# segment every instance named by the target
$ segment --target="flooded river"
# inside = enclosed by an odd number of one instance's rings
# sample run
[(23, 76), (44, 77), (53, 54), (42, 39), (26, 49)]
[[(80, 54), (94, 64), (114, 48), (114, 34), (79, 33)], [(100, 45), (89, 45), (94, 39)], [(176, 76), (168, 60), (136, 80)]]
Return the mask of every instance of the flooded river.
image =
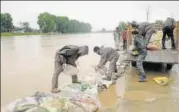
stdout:
[[(101, 33), (103, 34), (97, 33), (99, 34), (87, 34), (65, 35), (59, 35), (37, 36), (14, 37), (10, 38), (2, 38), (1, 43), (1, 100), (1, 105), (4, 105), (17, 98), (33, 94), (36, 90), (49, 92), (51, 89), (51, 80), (53, 71), (54, 63), (53, 63), (56, 50), (68, 44), (83, 45), (88, 45), (90, 49), (90, 54), (79, 59), (77, 63), (79, 66), (80, 74), (88, 75), (92, 71), (94, 71), (93, 66), (98, 63), (100, 57), (92, 52), (94, 46), (99, 45), (114, 46), (114, 42), (112, 33)], [(59, 85), (65, 82), (71, 82), (71, 78), (69, 76), (61, 75), (59, 78)]]
[[(59, 35), (37, 36), (30, 36), (18, 37), (2, 38), (1, 41), (1, 107), (16, 99), (33, 94), (36, 91), (42, 91), (49, 92), (51, 88), (51, 81), (53, 70), (54, 62), (53, 64), (54, 59), (55, 51), (63, 46), (68, 44), (83, 45), (88, 45), (90, 49), (90, 54), (79, 59), (77, 63), (79, 67), (80, 73), (82, 75), (87, 75), (94, 72), (93, 67), (91, 67), (98, 63), (100, 57), (92, 52), (94, 45), (100, 45), (110, 46), (114, 47), (114, 42), (112, 33), (97, 33), (95, 34), (87, 34), (65, 35)], [(151, 71), (147, 72), (149, 82), (145, 83), (137, 83), (137, 77), (135, 73), (135, 68), (131, 68), (130, 72), (128, 75), (125, 95), (120, 105), (113, 112), (127, 112), (177, 112), (179, 109), (179, 70), (178, 66), (174, 66), (171, 72), (167, 73), (153, 72)], [(167, 86), (163, 87), (156, 84), (152, 79), (155, 76), (163, 76), (163, 75), (171, 78), (172, 79), (171, 83)], [(59, 86), (65, 82), (71, 82), (71, 78), (62, 74), (59, 78)], [(109, 92), (107, 97), (109, 100), (103, 100), (107, 102), (110, 100), (109, 96), (115, 95), (118, 96), (113, 92)], [(119, 83), (119, 87), (122, 89), (125, 85)], [(114, 96), (111, 99), (115, 100)], [(114, 89), (110, 90), (114, 92)]]

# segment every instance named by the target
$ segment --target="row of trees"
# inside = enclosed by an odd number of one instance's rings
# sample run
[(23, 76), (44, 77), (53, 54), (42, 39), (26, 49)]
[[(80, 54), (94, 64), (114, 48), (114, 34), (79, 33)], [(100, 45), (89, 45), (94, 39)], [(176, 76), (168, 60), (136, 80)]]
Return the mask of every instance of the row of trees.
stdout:
[(28, 22), (20, 22), (19, 27), (13, 25), (13, 20), (10, 14), (8, 13), (1, 13), (1, 32), (17, 32), (21, 31), (26, 32), (39, 32), (39, 30), (31, 28)]
[(42, 32), (46, 33), (50, 32), (67, 33), (71, 33), (86, 32), (90, 32), (92, 28), (90, 24), (82, 22), (80, 22), (76, 20), (71, 20), (67, 17), (61, 16), (57, 16), (50, 14), (46, 12), (44, 13), (39, 14), (38, 18), (38, 22), (37, 22)]
[[(76, 20), (71, 20), (67, 17), (61, 16), (57, 16), (44, 12), (46, 13), (43, 13), (39, 14), (37, 23), (38, 23), (40, 30), (44, 33), (58, 32), (59, 33), (74, 33), (87, 32), (91, 32), (92, 27), (91, 26), (90, 24), (82, 22), (80, 22)], [(20, 22), (19, 27), (13, 25), (13, 20), (10, 14), (8, 13), (1, 13), (1, 32), (10, 32), (14, 31), (16, 32), (20, 31), (27, 32), (38, 32), (38, 30), (36, 29), (32, 29), (29, 24), (28, 22)]]

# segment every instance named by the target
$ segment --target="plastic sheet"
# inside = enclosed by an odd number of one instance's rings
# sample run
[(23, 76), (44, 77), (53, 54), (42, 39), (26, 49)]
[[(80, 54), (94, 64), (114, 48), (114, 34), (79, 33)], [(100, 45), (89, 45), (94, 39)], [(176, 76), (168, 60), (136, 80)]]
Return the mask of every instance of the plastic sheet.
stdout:
[(75, 93), (87, 93), (91, 95), (97, 96), (98, 92), (97, 90), (97, 86), (95, 85), (90, 84), (90, 83), (83, 82), (80, 84), (70, 84), (72, 83), (68, 84), (64, 84), (61, 88), (62, 91), (69, 91)]
[[(21, 99), (19, 99), (11, 103), (7, 106), (5, 111), (8, 112), (96, 112), (98, 109), (99, 111), (101, 107), (100, 103), (96, 97), (94, 97), (91, 95), (79, 93), (73, 94), (75, 93), (71, 92), (71, 96), (63, 96), (58, 94), (52, 94), (36, 92), (33, 96), (34, 97), (28, 97)], [(39, 99), (41, 99), (40, 102), (39, 101), (38, 103)]]

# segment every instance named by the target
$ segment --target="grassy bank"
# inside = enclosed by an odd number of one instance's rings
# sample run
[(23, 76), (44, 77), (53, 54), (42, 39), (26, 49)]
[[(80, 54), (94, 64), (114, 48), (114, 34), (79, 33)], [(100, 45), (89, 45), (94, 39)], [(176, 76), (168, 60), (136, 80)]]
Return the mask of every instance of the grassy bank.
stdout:
[(25, 33), (19, 33), (7, 32), (3, 32), (5, 33), (1, 33), (1, 37), (5, 36), (3, 37), (15, 36), (19, 36), (32, 35), (42, 35), (44, 33), (37, 33), (33, 32)]

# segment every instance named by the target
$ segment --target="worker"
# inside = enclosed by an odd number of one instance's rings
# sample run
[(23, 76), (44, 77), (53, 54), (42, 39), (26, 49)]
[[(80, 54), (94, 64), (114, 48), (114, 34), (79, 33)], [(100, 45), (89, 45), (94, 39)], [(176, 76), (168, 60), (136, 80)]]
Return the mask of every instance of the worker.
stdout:
[(143, 38), (145, 41), (146, 48), (153, 34), (156, 33), (156, 32), (153, 26), (151, 26), (153, 25), (147, 22), (145, 22), (137, 23), (136, 21), (132, 21), (132, 28), (137, 29), (139, 33), (139, 35), (143, 36), (145, 38)]
[(127, 48), (127, 29), (125, 28), (122, 33), (123, 45), (123, 50), (126, 50)]
[(162, 28), (163, 32), (162, 45), (162, 49), (166, 49), (165, 45), (166, 35), (171, 38), (172, 48), (173, 49), (175, 49), (175, 43), (173, 31), (175, 27), (175, 25), (176, 23), (174, 19), (169, 17), (169, 19), (168, 17), (164, 23), (163, 30)]
[(134, 40), (134, 47), (133, 51), (137, 50), (136, 51), (138, 52), (137, 61), (136, 59), (137, 68), (136, 66), (138, 74), (140, 77), (139, 82), (145, 82), (147, 80), (145, 72), (143, 68), (143, 61), (144, 61), (147, 54), (146, 45), (145, 46), (145, 41), (141, 35), (140, 35), (138, 31), (136, 31), (136, 30), (132, 32)]
[(116, 78), (114, 79), (115, 81), (117, 77), (115, 76), (116, 74), (114, 73), (117, 73), (117, 68), (116, 64), (118, 60), (119, 56), (118, 51), (111, 47), (101, 47), (95, 46), (93, 50), (96, 54), (100, 55), (101, 57), (99, 64), (97, 65), (96, 70), (103, 69), (105, 65), (108, 61), (110, 62), (109, 66), (109, 70), (108, 68), (109, 72), (108, 71), (107, 76), (104, 78), (102, 79), (107, 80), (109, 81), (113, 79), (111, 78)]
[(119, 50), (119, 46), (120, 40), (119, 28), (117, 27), (114, 31), (114, 35), (113, 33), (114, 37), (115, 45), (116, 50)]
[[(71, 45), (67, 45), (62, 48), (58, 50), (57, 51), (55, 55), (55, 65), (52, 81), (52, 93), (57, 93), (61, 91), (58, 88), (58, 76), (59, 76), (62, 71), (63, 73), (63, 65), (66, 64), (72, 65), (73, 67), (77, 67), (76, 63), (75, 63), (78, 58), (87, 54), (88, 54), (88, 50), (89, 50), (88, 46), (81, 46)], [(72, 83), (79, 83), (78, 79), (77, 74), (75, 74), (71, 76), (72, 80)]]

